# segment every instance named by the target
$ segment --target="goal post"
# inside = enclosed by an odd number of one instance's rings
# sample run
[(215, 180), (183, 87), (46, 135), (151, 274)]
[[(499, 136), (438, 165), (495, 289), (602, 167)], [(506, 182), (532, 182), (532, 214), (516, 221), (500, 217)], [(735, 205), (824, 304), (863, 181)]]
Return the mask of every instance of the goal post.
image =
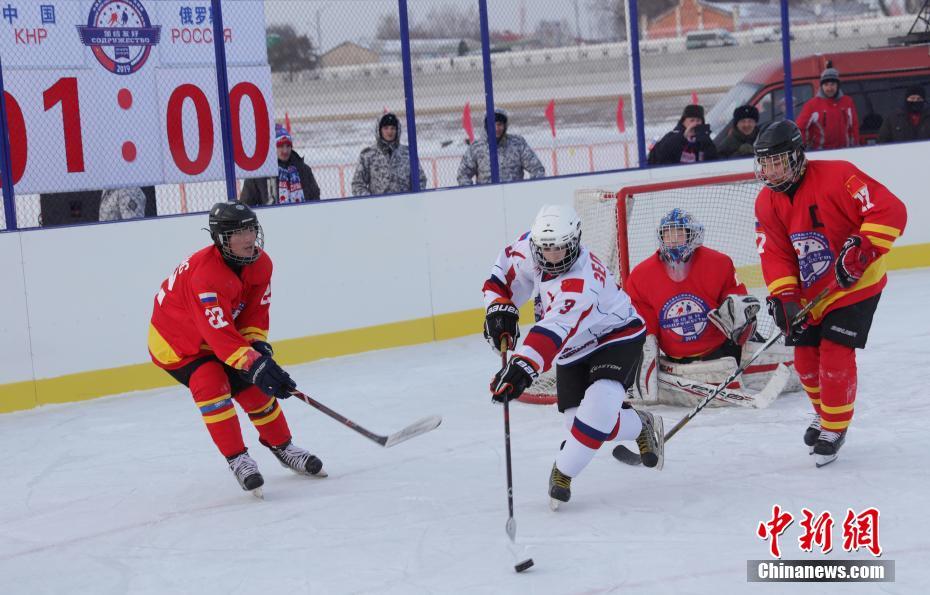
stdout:
[[(704, 245), (726, 254), (733, 260), (739, 278), (754, 294), (765, 295), (756, 243), (754, 204), (762, 184), (750, 172), (725, 174), (630, 185), (615, 190), (599, 189), (579, 189), (575, 191), (574, 206), (582, 221), (582, 244), (607, 264), (620, 283), (624, 285), (632, 269), (658, 249), (657, 228), (662, 217), (674, 208), (684, 209), (705, 227)], [(555, 403), (555, 369), (544, 373), (525, 393), (525, 402)], [(765, 337), (774, 330), (774, 324), (765, 312), (760, 312), (758, 329)]]

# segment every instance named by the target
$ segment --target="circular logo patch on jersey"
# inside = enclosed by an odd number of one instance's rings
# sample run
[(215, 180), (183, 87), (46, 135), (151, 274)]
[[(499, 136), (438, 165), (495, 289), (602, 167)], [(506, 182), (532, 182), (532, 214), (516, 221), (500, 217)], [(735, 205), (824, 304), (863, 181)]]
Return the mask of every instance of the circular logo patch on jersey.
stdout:
[(683, 342), (689, 342), (697, 340), (707, 327), (708, 322), (707, 315), (709, 309), (706, 303), (698, 296), (688, 293), (676, 295), (667, 301), (659, 313), (659, 323), (662, 328), (670, 331), (681, 337)]
[(791, 234), (791, 240), (797, 256), (801, 283), (804, 288), (809, 287), (830, 270), (834, 257), (826, 237), (822, 233), (808, 231)]

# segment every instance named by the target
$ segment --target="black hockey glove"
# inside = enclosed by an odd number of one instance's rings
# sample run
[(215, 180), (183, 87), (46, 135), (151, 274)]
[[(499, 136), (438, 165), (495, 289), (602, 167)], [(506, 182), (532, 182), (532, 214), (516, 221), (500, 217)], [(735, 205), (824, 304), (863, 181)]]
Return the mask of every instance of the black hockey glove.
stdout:
[(519, 309), (512, 303), (505, 300), (500, 300), (492, 303), (487, 309), (484, 330), (484, 336), (495, 351), (500, 352), (501, 341), (504, 336), (508, 336), (508, 345), (513, 347), (520, 335), (519, 323)]
[(270, 357), (273, 356), (273, 351), (272, 347), (269, 343), (262, 341), (253, 341), (251, 344), (252, 348), (256, 350), (263, 355), (266, 355)]
[(803, 320), (793, 324), (794, 319), (802, 309), (799, 299), (799, 295), (795, 292), (786, 292), (776, 296), (769, 296), (766, 300), (769, 312), (779, 329), (781, 329), (787, 339), (795, 338), (807, 328), (807, 316)]
[(493, 394), (492, 400), (496, 402), (510, 401), (519, 397), (533, 382), (540, 375), (531, 361), (518, 355), (514, 355), (510, 359), (506, 367), (502, 368), (495, 376), (490, 387)]
[(835, 274), (837, 283), (841, 288), (846, 289), (854, 285), (861, 278), (865, 271), (880, 255), (867, 236), (854, 235), (847, 238), (835, 262)]
[(269, 355), (263, 355), (252, 364), (249, 370), (240, 372), (246, 380), (256, 386), (266, 394), (281, 399), (290, 397), (290, 391), (296, 388), (296, 384), (287, 373)]

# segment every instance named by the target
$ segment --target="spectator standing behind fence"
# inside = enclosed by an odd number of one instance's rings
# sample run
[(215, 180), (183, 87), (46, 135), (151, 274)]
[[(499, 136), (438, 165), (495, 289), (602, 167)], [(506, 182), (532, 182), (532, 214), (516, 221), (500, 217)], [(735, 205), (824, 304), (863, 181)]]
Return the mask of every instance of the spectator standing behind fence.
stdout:
[[(400, 144), (401, 127), (397, 116), (392, 113), (384, 113), (376, 123), (376, 143), (362, 150), (352, 179), (352, 196), (363, 196), (407, 192), (411, 191), (410, 174), (410, 158), (408, 146)], [(419, 169), (420, 188), (424, 190), (427, 186), (427, 180), (421, 163)]]
[(695, 104), (689, 104), (684, 109), (681, 117), (675, 128), (660, 139), (649, 153), (647, 162), (654, 165), (661, 164), (692, 163), (717, 160), (717, 149), (710, 136), (710, 126), (705, 123), (703, 106)]
[(930, 112), (927, 108), (925, 90), (920, 86), (912, 86), (905, 90), (905, 101), (903, 107), (893, 114), (885, 117), (878, 135), (878, 143), (884, 143), (910, 141), (924, 139), (930, 139)]
[(320, 200), (320, 189), (310, 168), (293, 148), (293, 141), (289, 132), (282, 125), (276, 125), (275, 134), (278, 169), (278, 177), (254, 178), (245, 181), (238, 201), (250, 206), (306, 202)]
[(758, 134), (758, 127), (759, 113), (758, 109), (750, 105), (743, 105), (736, 108), (733, 113), (732, 127), (727, 135), (717, 146), (719, 158), (725, 159), (754, 156), (753, 144)]
[(143, 218), (145, 214), (146, 197), (141, 187), (125, 187), (121, 188), (103, 190), (101, 196), (98, 219), (102, 221), (114, 221)]
[(828, 66), (822, 73), (820, 79), (820, 89), (816, 96), (805, 103), (796, 122), (802, 133), (806, 148), (810, 150), (843, 148), (859, 145), (859, 122), (856, 108), (852, 99), (841, 91), (839, 73), (828, 61)]
[[(531, 179), (541, 178), (545, 176), (545, 169), (537, 156), (522, 136), (507, 133), (508, 123), (508, 114), (502, 109), (496, 108), (494, 112), (500, 182), (516, 181), (524, 179), (524, 170), (528, 173)], [(486, 139), (476, 141), (470, 145), (464, 154), (457, 173), (457, 181), (460, 186), (474, 184), (476, 176), (478, 184), (491, 183), (489, 143)], [(487, 136), (487, 122), (485, 118), (485, 137)]]

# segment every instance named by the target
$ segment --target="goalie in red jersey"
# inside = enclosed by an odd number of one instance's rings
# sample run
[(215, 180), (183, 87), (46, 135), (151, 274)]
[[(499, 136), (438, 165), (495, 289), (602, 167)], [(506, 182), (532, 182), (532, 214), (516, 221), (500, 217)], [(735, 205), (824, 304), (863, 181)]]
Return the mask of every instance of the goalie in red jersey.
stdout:
[(213, 243), (190, 256), (163, 282), (156, 296), (149, 330), (148, 347), (153, 362), (189, 388), (213, 441), (224, 456), (242, 488), (260, 496), (264, 480), (244, 444), (234, 402), (243, 408), (258, 431), (261, 443), (269, 448), (282, 465), (300, 474), (325, 476), (319, 458), (292, 443), (290, 431), (278, 400), (289, 397), (296, 384), (274, 360), (272, 346), (267, 342), (271, 289), (272, 261), (263, 249), (263, 232), (254, 211), (239, 203), (216, 203), (209, 213), (209, 229)]
[[(634, 268), (627, 280), (626, 287), (636, 308), (646, 322), (649, 334), (644, 351), (644, 360), (632, 392), (634, 398), (674, 405), (694, 406), (711, 390), (734, 371), (741, 360), (743, 347), (754, 336), (760, 303), (738, 279), (733, 262), (729, 256), (703, 245), (704, 228), (689, 212), (676, 208), (662, 218), (657, 229), (658, 250)], [(766, 352), (767, 360), (749, 368), (744, 376), (746, 386), (764, 390), (755, 394), (743, 390), (739, 381), (733, 383), (711, 403), (716, 405), (731, 404), (750, 406), (765, 406), (786, 388), (791, 376), (789, 354), (784, 349)]]
[[(800, 130), (792, 120), (776, 121), (761, 131), (754, 145), (756, 174), (765, 185), (756, 199), (757, 239), (763, 274), (770, 296), (767, 300), (769, 311), (786, 336), (786, 344), (795, 346), (795, 366), (816, 413), (803, 438), (820, 467), (835, 460), (853, 416), (857, 385), (856, 350), (865, 347), (873, 316), (887, 281), (885, 255), (904, 230), (907, 216), (904, 204), (884, 186), (847, 161), (806, 160)], [(791, 323), (804, 304), (824, 290), (829, 291), (800, 325)]]

